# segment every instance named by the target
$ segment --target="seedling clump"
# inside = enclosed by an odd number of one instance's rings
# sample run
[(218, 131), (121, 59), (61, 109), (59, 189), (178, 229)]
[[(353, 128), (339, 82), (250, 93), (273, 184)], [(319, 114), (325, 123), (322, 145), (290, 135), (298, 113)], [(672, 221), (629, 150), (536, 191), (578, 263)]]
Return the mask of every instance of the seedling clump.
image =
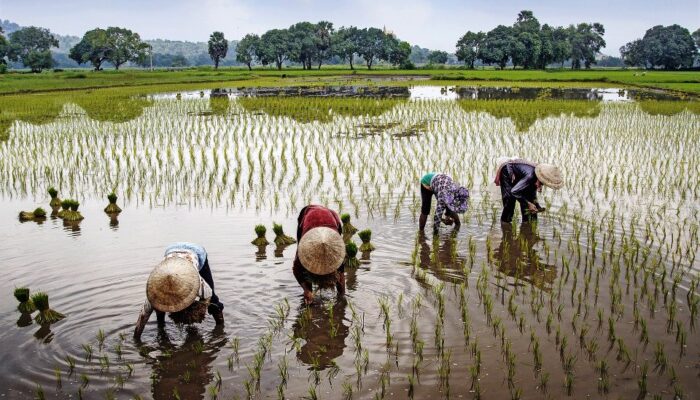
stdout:
[(63, 210), (59, 213), (59, 217), (61, 216), (61, 212), (63, 213), (62, 216), (63, 220), (71, 222), (80, 221), (84, 218), (78, 210), (80, 203), (76, 200), (69, 199), (62, 202), (62, 207), (64, 207), (64, 203), (68, 202), (69, 210)]
[(105, 206), (104, 212), (108, 214), (119, 214), (122, 210), (116, 203), (117, 199), (117, 195), (113, 192), (107, 196), (109, 203), (106, 207)]
[(19, 301), (18, 310), (23, 313), (30, 313), (35, 312), (36, 308), (29, 295), (30, 293), (30, 289), (25, 287), (15, 288), (14, 293), (15, 298)]
[(347, 260), (346, 267), (353, 268), (357, 268), (359, 265), (359, 261), (356, 256), (358, 251), (357, 245), (352, 241), (346, 244), (346, 254)]
[(61, 201), (58, 197), (58, 191), (53, 187), (48, 188), (48, 192), (51, 198), (50, 204), (49, 204), (52, 209), (56, 209), (60, 207), (61, 207)]
[(345, 213), (341, 215), (342, 227), (342, 231), (347, 240), (353, 235), (358, 232), (358, 229), (351, 224), (350, 222), (351, 216), (347, 213)]
[(34, 210), (35, 211), (30, 212), (26, 211), (21, 211), (19, 214), (19, 219), (20, 221), (43, 220), (46, 218), (46, 212), (43, 208), (39, 207)]
[(31, 298), (31, 300), (36, 307), (39, 312), (35, 318), (36, 322), (41, 325), (54, 323), (60, 321), (66, 316), (49, 308), (49, 299), (47, 294), (42, 292), (34, 294)]
[(360, 251), (365, 252), (369, 252), (375, 250), (375, 246), (374, 245), (370, 243), (372, 233), (370, 229), (366, 229), (364, 230), (359, 232), (358, 234), (360, 238), (362, 241), (362, 243), (360, 247)]
[[(273, 231), (275, 235), (274, 243), (277, 245), (287, 245), (296, 243), (296, 240), (293, 238), (284, 234), (283, 227), (279, 224), (273, 223)], [(256, 232), (257, 234), (257, 227)]]
[(266, 232), (266, 228), (264, 225), (260, 224), (255, 226), (255, 232), (257, 236), (258, 237), (251, 242), (253, 245), (260, 246), (265, 246), (269, 244), (269, 243), (265, 237)]

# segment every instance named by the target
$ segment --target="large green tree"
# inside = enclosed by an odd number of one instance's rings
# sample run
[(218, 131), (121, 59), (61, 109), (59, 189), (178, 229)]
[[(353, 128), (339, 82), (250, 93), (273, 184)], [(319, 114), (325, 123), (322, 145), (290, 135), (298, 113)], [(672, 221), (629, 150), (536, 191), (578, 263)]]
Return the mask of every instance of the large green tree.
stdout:
[(318, 66), (320, 70), (322, 62), (330, 58), (333, 54), (333, 44), (334, 32), (333, 23), (326, 21), (320, 21), (315, 25), (314, 42), (315, 49), (314, 54), (314, 58)]
[(512, 28), (502, 25), (500, 25), (487, 33), (483, 43), (480, 48), (479, 58), (486, 64), (496, 64), (502, 69), (504, 69), (510, 58), (514, 40)]
[(409, 59), (411, 52), (411, 46), (408, 42), (399, 40), (388, 34), (388, 51), (386, 60), (393, 65), (403, 68), (409, 63)]
[(244, 64), (252, 71), (252, 64), (256, 58), (256, 54), (257, 50), (260, 45), (260, 39), (258, 35), (252, 34), (246, 34), (241, 40), (238, 44), (236, 48), (236, 60)]
[(79, 64), (90, 62), (96, 71), (101, 70), (102, 63), (108, 59), (110, 51), (112, 50), (109, 44), (107, 32), (103, 29), (97, 28), (85, 33), (81, 41), (71, 48), (69, 52), (69, 58), (75, 61)]
[(572, 69), (581, 69), (582, 62), (587, 70), (596, 62), (596, 56), (606, 44), (603, 38), (605, 30), (602, 24), (598, 23), (582, 23), (575, 26), (571, 25), (569, 28), (569, 40), (571, 44), (571, 53)]
[(361, 30), (360, 35), (359, 48), (358, 55), (364, 59), (368, 69), (371, 69), (372, 65), (378, 60), (385, 59), (387, 51), (386, 44), (387, 46), (386, 36), (385, 32), (377, 28), (366, 28)]
[(24, 66), (30, 68), (32, 72), (41, 72), (43, 69), (52, 67), (53, 63), (50, 50), (51, 47), (58, 47), (58, 42), (48, 29), (31, 26), (26, 27), (14, 32), (9, 35), (9, 41), (8, 58), (12, 61), (21, 61)]
[(228, 42), (225, 38), (223, 32), (215, 31), (210, 36), (208, 43), (208, 52), (211, 58), (214, 63), (215, 69), (218, 69), (219, 64), (222, 59), (226, 57), (228, 50)]
[(280, 71), (285, 60), (288, 60), (291, 52), (290, 47), (290, 32), (286, 29), (273, 29), (264, 33), (260, 38), (260, 45), (256, 53), (262, 64), (266, 65), (274, 63)]
[(697, 51), (692, 37), (687, 29), (676, 24), (664, 27), (660, 25), (653, 27), (647, 31), (642, 39), (646, 61), (651, 66), (658, 66), (666, 69), (691, 68)]
[(353, 26), (348, 27), (341, 27), (334, 36), (333, 45), (333, 53), (343, 60), (347, 60), (349, 62), (350, 68), (354, 70), (353, 60), (355, 55), (359, 52), (360, 46), (360, 30)]
[(644, 43), (642, 39), (637, 39), (622, 46), (619, 50), (625, 65), (639, 67), (647, 67), (646, 57), (644, 50)]
[(297, 62), (302, 64), (303, 69), (311, 69), (311, 65), (315, 55), (316, 49), (316, 26), (310, 22), (304, 21), (295, 24), (289, 27), (289, 59), (294, 62)]
[(563, 68), (565, 62), (571, 58), (571, 43), (569, 40), (569, 33), (567, 28), (562, 27), (558, 27), (552, 30), (552, 62), (556, 63), (560, 63), (562, 68)]
[(467, 67), (471, 69), (474, 69), (474, 64), (478, 57), (479, 51), (482, 45), (486, 35), (482, 32), (475, 33), (475, 32), (468, 31), (459, 39), (456, 45), (457, 49), (456, 54), (458, 60), (464, 62)]
[(115, 27), (109, 27), (106, 29), (107, 41), (110, 50), (106, 59), (118, 70), (120, 66), (130, 61), (135, 62), (144, 57), (145, 51), (149, 48), (148, 44), (141, 41), (139, 34), (125, 28)]
[(512, 33), (513, 37), (510, 51), (512, 62), (514, 66), (521, 66), (526, 69), (535, 68), (538, 64), (542, 45), (540, 35), (540, 23), (534, 16), (533, 12), (528, 10), (524, 10), (519, 13), (516, 21), (512, 28)]

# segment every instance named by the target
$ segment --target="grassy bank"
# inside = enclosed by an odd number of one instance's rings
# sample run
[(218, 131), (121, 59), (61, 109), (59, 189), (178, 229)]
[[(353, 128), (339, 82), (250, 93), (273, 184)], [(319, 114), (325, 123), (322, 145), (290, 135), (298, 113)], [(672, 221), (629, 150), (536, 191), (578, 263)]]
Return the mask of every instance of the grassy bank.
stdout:
[(300, 85), (355, 84), (409, 85), (424, 84), (451, 85), (494, 85), (517, 86), (572, 87), (639, 87), (669, 90), (691, 94), (700, 95), (700, 72), (681, 72), (622, 70), (585, 70), (581, 71), (563, 70), (532, 71), (528, 70), (474, 70), (444, 69), (432, 70), (358, 69), (354, 71), (340, 68), (324, 67), (324, 69), (307, 71), (296, 69), (285, 69), (281, 71), (270, 69), (253, 69), (229, 68), (217, 70), (202, 68), (171, 71), (162, 70), (154, 71), (141, 70), (105, 71), (74, 70), (61, 72), (45, 72), (40, 74), (14, 73), (0, 75), (0, 94), (10, 94), (67, 90), (193, 83), (219, 83), (223, 85), (230, 82), (232, 86), (277, 86)]

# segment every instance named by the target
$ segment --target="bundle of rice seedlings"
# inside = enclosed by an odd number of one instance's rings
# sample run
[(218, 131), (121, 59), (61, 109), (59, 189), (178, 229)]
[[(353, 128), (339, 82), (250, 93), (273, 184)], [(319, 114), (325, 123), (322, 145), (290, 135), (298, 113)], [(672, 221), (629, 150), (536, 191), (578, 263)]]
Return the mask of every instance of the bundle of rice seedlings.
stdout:
[[(76, 221), (80, 221), (84, 218), (78, 210), (80, 203), (76, 200), (69, 199), (71, 200), (65, 200), (62, 203), (62, 208), (66, 201), (68, 201), (69, 209), (63, 212), (63, 220), (71, 222)], [(59, 215), (60, 217), (60, 212)]]
[(51, 208), (59, 208), (61, 205), (61, 201), (58, 197), (58, 191), (53, 187), (48, 188), (48, 192), (51, 198), (50, 204), (49, 204)]
[(201, 323), (206, 316), (209, 304), (209, 300), (197, 300), (190, 305), (186, 308), (178, 312), (170, 313), (169, 316), (176, 324), (186, 324)]
[(259, 224), (255, 226), (255, 232), (257, 236), (258, 237), (251, 242), (253, 245), (260, 246), (264, 246), (269, 244), (269, 243), (265, 237), (266, 232), (266, 228), (263, 224)]
[(60, 218), (64, 218), (65, 214), (65, 213), (70, 211), (71, 201), (70, 199), (65, 199), (60, 202), (61, 208), (57, 215)]
[(40, 206), (33, 211), (32, 212), (26, 211), (21, 211), (19, 214), (19, 220), (22, 221), (38, 220), (42, 220), (46, 218), (46, 212)]
[(341, 215), (341, 220), (343, 224), (342, 229), (344, 237), (345, 236), (351, 236), (358, 232), (358, 229), (351, 224), (350, 222), (351, 216), (347, 213), (345, 213)]
[(369, 252), (374, 250), (375, 246), (374, 245), (370, 243), (372, 233), (370, 229), (366, 229), (364, 230), (359, 232), (358, 234), (360, 238), (362, 241), (362, 243), (360, 247), (360, 251), (365, 252)]
[(104, 210), (105, 213), (110, 214), (117, 214), (121, 212), (122, 210), (116, 203), (118, 196), (113, 192), (107, 196), (109, 203)]
[(49, 298), (47, 294), (43, 292), (38, 292), (31, 297), (31, 300), (39, 312), (35, 318), (36, 322), (41, 325), (49, 324), (57, 322), (65, 318), (65, 315), (53, 310), (49, 306)]
[(274, 243), (278, 245), (287, 245), (296, 243), (296, 240), (293, 238), (284, 234), (282, 225), (273, 223), (273, 231), (275, 235)]
[(359, 265), (359, 261), (356, 256), (358, 251), (357, 245), (352, 241), (346, 244), (346, 256), (347, 258), (346, 267), (353, 268), (357, 268)]
[(18, 310), (23, 313), (30, 313), (35, 312), (36, 308), (29, 295), (30, 293), (30, 289), (25, 287), (15, 288), (14, 293), (14, 297), (19, 301)]

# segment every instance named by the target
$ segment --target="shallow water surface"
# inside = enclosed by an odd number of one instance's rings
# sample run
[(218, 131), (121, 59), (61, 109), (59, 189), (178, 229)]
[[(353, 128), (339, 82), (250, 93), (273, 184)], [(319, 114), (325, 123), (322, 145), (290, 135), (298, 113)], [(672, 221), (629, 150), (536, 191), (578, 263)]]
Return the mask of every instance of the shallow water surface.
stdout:
[[(649, 396), (696, 398), (700, 392), (700, 340), (697, 334), (698, 238), (700, 183), (689, 178), (700, 173), (700, 120), (695, 103), (640, 100), (627, 93), (623, 102), (609, 101), (610, 91), (586, 90), (568, 101), (526, 97), (505, 99), (492, 91), (469, 95), (462, 88), (402, 88), (394, 98), (331, 96), (244, 96), (228, 90), (155, 95), (125, 108), (119, 99), (98, 100), (132, 116), (118, 120), (96, 118), (95, 110), (67, 102), (53, 119), (13, 122), (7, 141), (0, 144), (0, 250), (7, 278), (0, 283), (3, 362), (0, 368), (0, 397), (30, 399), (41, 390), (47, 398), (248, 398), (423, 398), (437, 395), (457, 398), (636, 397), (644, 387)], [(347, 271), (348, 296), (338, 300), (333, 291), (318, 291), (313, 305), (306, 308), (290, 267), (297, 247), (252, 246), (254, 224), (265, 223), (271, 242), (273, 221), (293, 236), (297, 213), (306, 203), (319, 203), (350, 214), (355, 227), (371, 229), (376, 251), (359, 255), (360, 267)], [(139, 342), (132, 339), (133, 326), (145, 296), (145, 280), (169, 243), (184, 240), (200, 243), (207, 248), (217, 293), (225, 304), (225, 326), (216, 328), (209, 316), (202, 325), (181, 328), (170, 321), (160, 330), (153, 317)], [(539, 199), (548, 209), (536, 225), (500, 224), (500, 197), (490, 184), (496, 158), (507, 154), (560, 164), (568, 182), (563, 190), (542, 192)], [(438, 235), (416, 233), (420, 203), (417, 180), (426, 171), (445, 171), (471, 190), (471, 203), (458, 232), (444, 226)], [(22, 286), (49, 293), (51, 307), (68, 317), (50, 326), (39, 326), (17, 311), (12, 289)], [(18, 222), (17, 212), (47, 206), (49, 186), (56, 186), (60, 196), (79, 199), (84, 221), (68, 226), (59, 218)], [(124, 211), (116, 218), (102, 212), (113, 189)]]

